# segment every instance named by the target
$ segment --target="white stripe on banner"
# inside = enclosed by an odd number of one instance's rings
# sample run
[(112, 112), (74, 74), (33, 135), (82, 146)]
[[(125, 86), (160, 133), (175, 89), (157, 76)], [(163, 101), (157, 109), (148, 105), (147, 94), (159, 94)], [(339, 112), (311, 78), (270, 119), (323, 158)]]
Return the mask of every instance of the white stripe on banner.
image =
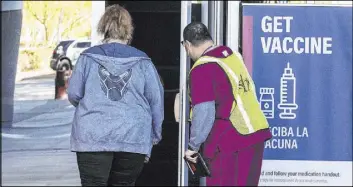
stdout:
[[(247, 113), (244, 108), (243, 103), (239, 95), (237, 93), (235, 100), (236, 98), (239, 110), (241, 113), (245, 123), (249, 131), (249, 133), (253, 133), (254, 131), (253, 127), (251, 124), (250, 119)], [(201, 61), (206, 62), (212, 62), (214, 61), (220, 64), (221, 64), (221, 66), (225, 67), (227, 72), (228, 72), (235, 81), (237, 85), (237, 89), (239, 86), (239, 79), (235, 73), (233, 72), (229, 66), (220, 60), (216, 58), (202, 58)]]

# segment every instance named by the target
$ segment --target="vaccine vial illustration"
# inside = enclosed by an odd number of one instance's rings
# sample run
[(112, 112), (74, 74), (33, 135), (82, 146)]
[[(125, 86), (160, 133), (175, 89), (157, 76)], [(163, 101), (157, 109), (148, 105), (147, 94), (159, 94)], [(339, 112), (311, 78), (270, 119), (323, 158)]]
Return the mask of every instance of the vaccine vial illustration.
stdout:
[(290, 67), (290, 63), (288, 62), (280, 81), (280, 104), (279, 102), (278, 107), (281, 111), (280, 115), (278, 116), (282, 119), (295, 119), (296, 115), (295, 110), (299, 107), (296, 103), (296, 78), (294, 75), (292, 68)]
[(266, 118), (273, 119), (274, 117), (274, 88), (260, 88), (260, 101), (261, 109), (263, 112)]

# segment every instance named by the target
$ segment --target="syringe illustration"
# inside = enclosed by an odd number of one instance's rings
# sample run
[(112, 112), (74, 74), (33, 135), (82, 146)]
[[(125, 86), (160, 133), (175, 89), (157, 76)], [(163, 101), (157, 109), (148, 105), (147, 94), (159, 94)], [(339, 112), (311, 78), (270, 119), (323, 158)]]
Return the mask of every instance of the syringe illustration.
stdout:
[(299, 107), (296, 103), (296, 79), (293, 73), (292, 67), (291, 69), (290, 67), (290, 63), (288, 62), (283, 74), (281, 78), (280, 95), (280, 104), (278, 104), (278, 108), (283, 111), (279, 114), (279, 115), (281, 119), (295, 119), (297, 115), (293, 112)]

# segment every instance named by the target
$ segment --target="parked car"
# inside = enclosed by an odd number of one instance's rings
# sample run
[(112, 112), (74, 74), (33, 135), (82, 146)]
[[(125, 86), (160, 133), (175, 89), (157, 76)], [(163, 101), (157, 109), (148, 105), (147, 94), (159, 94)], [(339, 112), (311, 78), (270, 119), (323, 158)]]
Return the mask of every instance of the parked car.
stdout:
[(91, 41), (89, 40), (65, 40), (60, 42), (54, 50), (53, 53), (50, 63), (50, 67), (54, 70), (58, 69), (57, 68), (58, 62), (65, 62), (70, 64), (73, 66), (75, 65), (79, 56), (83, 51), (91, 46)]
[(76, 66), (75, 65), (79, 56), (83, 51), (91, 46), (91, 41), (89, 40), (75, 40), (68, 48), (66, 53), (66, 57), (71, 61), (72, 66)]

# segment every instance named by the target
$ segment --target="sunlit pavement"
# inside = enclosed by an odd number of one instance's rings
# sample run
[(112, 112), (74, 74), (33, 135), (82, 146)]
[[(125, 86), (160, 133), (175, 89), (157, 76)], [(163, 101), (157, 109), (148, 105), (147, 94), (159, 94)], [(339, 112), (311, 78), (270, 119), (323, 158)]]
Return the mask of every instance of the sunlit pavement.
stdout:
[(80, 185), (78, 171), (76, 163), (75, 154), (69, 151), (69, 140), (74, 109), (67, 100), (54, 100), (54, 74), (23, 80), (16, 83), (15, 93), (14, 116), (13, 128), (2, 128), (2, 186), (14, 185), (15, 186), (31, 185), (42, 186), (67, 186)]

